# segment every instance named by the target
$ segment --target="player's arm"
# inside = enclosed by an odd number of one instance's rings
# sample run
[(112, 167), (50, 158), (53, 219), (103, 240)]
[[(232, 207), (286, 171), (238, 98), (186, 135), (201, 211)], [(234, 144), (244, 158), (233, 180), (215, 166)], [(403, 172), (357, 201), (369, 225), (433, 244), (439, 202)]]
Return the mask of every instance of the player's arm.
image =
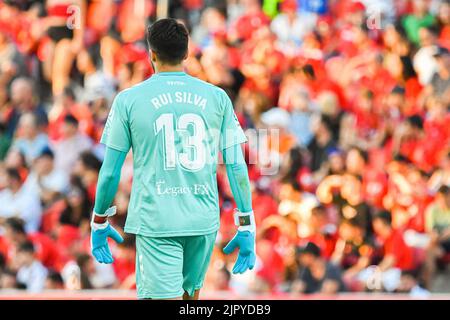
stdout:
[(252, 209), (252, 201), (250, 184), (247, 167), (240, 144), (235, 145), (225, 149), (222, 152), (231, 189), (238, 209), (235, 213), (235, 222), (238, 226), (238, 230), (235, 236), (224, 249), (224, 253), (229, 254), (234, 251), (237, 246), (239, 250), (238, 258), (233, 269), (233, 273), (242, 273), (249, 269), (253, 269), (256, 260), (255, 249), (255, 233), (256, 229), (254, 215)]
[(114, 198), (118, 188), (120, 179), (121, 171), (123, 165), (127, 154), (125, 153), (106, 146), (106, 150), (103, 163), (99, 173), (94, 209), (95, 219), (97, 222), (102, 223), (106, 221), (107, 216), (105, 213), (109, 208)]
[(223, 158), (232, 193), (236, 203), (237, 207), (241, 213), (252, 212), (252, 202), (250, 184), (247, 167), (240, 144), (237, 144), (229, 148), (223, 150)]
[(108, 223), (108, 217), (115, 214), (116, 208), (110, 206), (113, 201), (119, 185), (121, 170), (127, 154), (107, 146), (103, 163), (99, 175), (97, 186), (96, 197), (91, 224), (91, 245), (92, 253), (98, 262), (103, 263), (112, 263), (113, 259), (106, 239), (110, 237), (119, 243), (123, 241), (121, 235)]
[(101, 139), (101, 143), (107, 146), (104, 159), (99, 175), (94, 212), (92, 216), (91, 229), (91, 251), (96, 260), (101, 263), (112, 263), (113, 259), (108, 244), (107, 240), (110, 236), (117, 242), (122, 242), (123, 240), (119, 233), (109, 224), (107, 217), (115, 214), (115, 207), (108, 208), (113, 201), (115, 195), (119, 184), (121, 169), (127, 154), (131, 147), (131, 136), (127, 108), (127, 102), (126, 93), (121, 92), (115, 98), (108, 117)]

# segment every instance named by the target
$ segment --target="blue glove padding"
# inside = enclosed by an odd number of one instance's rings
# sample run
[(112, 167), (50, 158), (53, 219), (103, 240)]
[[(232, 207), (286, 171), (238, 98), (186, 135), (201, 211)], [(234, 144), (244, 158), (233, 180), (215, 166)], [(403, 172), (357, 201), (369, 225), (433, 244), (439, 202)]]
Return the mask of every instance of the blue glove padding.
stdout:
[(223, 250), (224, 254), (229, 254), (233, 252), (236, 247), (239, 247), (239, 252), (237, 260), (233, 268), (232, 272), (235, 274), (240, 274), (244, 273), (247, 269), (252, 270), (255, 264), (256, 257), (255, 252), (255, 236), (254, 232), (246, 231), (238, 231), (234, 237), (227, 245)]
[(118, 243), (122, 243), (124, 241), (122, 237), (118, 232), (118, 231), (108, 224), (107, 228), (95, 230), (91, 230), (91, 250), (92, 254), (99, 263), (103, 263), (108, 264), (112, 263), (114, 261), (107, 241), (109, 237)]

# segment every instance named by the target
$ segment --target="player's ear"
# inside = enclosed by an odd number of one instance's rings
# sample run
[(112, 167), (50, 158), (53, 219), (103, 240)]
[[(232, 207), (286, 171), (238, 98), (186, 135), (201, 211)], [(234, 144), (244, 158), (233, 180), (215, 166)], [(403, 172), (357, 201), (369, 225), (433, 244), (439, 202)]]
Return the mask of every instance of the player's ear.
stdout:
[(154, 51), (150, 50), (149, 53), (150, 53), (150, 57), (152, 62), (156, 62), (156, 53)]

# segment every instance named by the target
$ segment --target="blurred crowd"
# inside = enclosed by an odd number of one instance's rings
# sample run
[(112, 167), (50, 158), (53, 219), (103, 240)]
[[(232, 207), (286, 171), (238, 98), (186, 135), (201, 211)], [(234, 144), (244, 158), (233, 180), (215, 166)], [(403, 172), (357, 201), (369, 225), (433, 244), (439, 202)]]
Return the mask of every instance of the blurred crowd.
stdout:
[[(231, 294), (272, 293), (302, 294), (373, 291), (401, 292), (419, 296), (432, 292), (437, 273), (445, 271), (450, 255), (450, 0), (177, 0), (169, 1), (168, 14), (183, 21), (191, 32), (189, 55), (185, 64), (186, 72), (225, 89), (233, 101), (237, 116), (248, 135), (258, 136), (263, 128), (278, 132), (278, 136), (263, 136), (261, 145), (247, 144), (244, 148), (247, 159), (258, 159), (249, 166), (257, 228), (257, 264), (254, 271), (238, 276), (229, 274), (235, 257), (224, 256), (220, 250), (235, 232), (232, 215), (235, 206), (223, 166), (218, 169), (221, 215), (221, 227), (204, 288)], [(133, 288), (135, 263), (134, 238), (127, 234), (123, 244), (111, 246), (115, 262), (111, 265), (97, 264), (89, 254), (89, 225), (104, 148), (98, 143), (114, 94), (149, 77), (153, 71), (146, 52), (145, 26), (156, 19), (158, 4), (152, 0), (2, 0), (0, 4), (0, 289), (22, 288), (36, 293), (44, 289)], [(126, 160), (116, 200), (117, 214), (110, 220), (120, 229), (124, 226), (132, 180), (132, 154)], [(278, 168), (275, 174), (263, 174), (269, 165)]]

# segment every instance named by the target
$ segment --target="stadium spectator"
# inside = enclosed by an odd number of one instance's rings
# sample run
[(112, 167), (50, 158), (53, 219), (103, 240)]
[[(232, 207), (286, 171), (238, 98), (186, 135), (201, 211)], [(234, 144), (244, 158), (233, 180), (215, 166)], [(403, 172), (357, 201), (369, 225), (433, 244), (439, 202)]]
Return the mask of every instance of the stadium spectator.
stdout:
[(39, 104), (39, 99), (33, 81), (29, 78), (20, 77), (20, 78), (14, 79), (10, 86), (11, 93), (10, 94), (10, 104), (3, 110), (5, 119), (7, 124), (7, 132), (12, 137), (15, 133), (21, 116), (25, 113), (31, 113), (35, 115), (36, 120), (36, 124), (40, 130), (47, 124), (47, 113), (43, 105)]
[(426, 218), (425, 229), (430, 237), (430, 243), (427, 249), (427, 255), (425, 279), (426, 286), (431, 288), (431, 282), (435, 272), (437, 259), (450, 255), (450, 188), (447, 186), (442, 186), (438, 191), (435, 201), (428, 206), (426, 213)]
[(406, 272), (402, 274), (400, 282), (400, 283), (396, 291), (398, 293), (408, 294), (411, 298), (416, 299), (424, 299), (429, 297), (430, 296), (430, 292), (422, 287), (417, 279), (413, 274)]
[(64, 289), (64, 281), (61, 275), (53, 270), (49, 270), (47, 276), (45, 283), (45, 289), (52, 290), (59, 290)]
[(231, 275), (227, 268), (223, 267), (219, 268), (215, 268), (215, 274), (214, 272), (215, 279), (213, 279), (214, 286), (212, 289), (216, 291), (220, 291), (225, 292), (230, 290), (230, 283)]
[(2, 271), (0, 275), (0, 288), (3, 289), (24, 289), (23, 285), (18, 283), (17, 280), (17, 273), (10, 269), (6, 269)]
[(317, 16), (316, 14), (302, 10), (303, 11), (298, 10), (298, 6), (297, 1), (291, 0), (281, 2), (280, 7), (280, 14), (276, 15), (271, 24), (271, 28), (277, 37), (279, 47), (286, 55), (291, 56), (296, 55), (304, 38), (308, 33), (312, 32), (316, 24)]
[(433, 95), (439, 96), (443, 97), (444, 100), (448, 105), (450, 98), (450, 53), (447, 48), (439, 47), (436, 51), (434, 55), (435, 59), (437, 63), (437, 71), (433, 75), (431, 80), (430, 85), (432, 89), (431, 91)]
[(3, 161), (5, 158), (10, 147), (11, 143), (11, 139), (7, 136), (6, 131), (4, 124), (0, 124), (0, 161)]
[(74, 226), (72, 227), (80, 228), (84, 234), (88, 229), (90, 216), (90, 210), (92, 203), (89, 199), (87, 191), (80, 180), (76, 178), (72, 178), (72, 182), (70, 186), (65, 199), (65, 203), (66, 207), (61, 213), (59, 217), (59, 223), (63, 225)]
[(419, 34), (421, 46), (417, 52), (414, 56), (413, 61), (414, 67), (418, 75), (420, 84), (424, 86), (428, 85), (437, 69), (437, 64), (434, 58), (434, 54), (436, 53), (438, 47), (437, 36), (437, 31), (435, 27), (431, 26), (427, 27), (421, 27), (419, 30)]
[(86, 189), (89, 200), (93, 203), (95, 198), (95, 194), (97, 185), (98, 176), (101, 166), (101, 162), (93, 152), (86, 151), (81, 153), (72, 170), (74, 175), (79, 178), (84, 188)]
[(386, 211), (382, 211), (375, 216), (373, 222), (373, 226), (377, 241), (379, 241), (381, 253), (380, 252), (381, 260), (377, 265), (371, 265), (359, 273), (358, 280), (365, 285), (368, 290), (385, 290), (389, 292), (395, 291), (400, 284), (402, 272), (414, 272), (416, 268), (414, 258), (413, 250), (405, 243), (403, 233), (399, 230), (393, 230), (391, 214)]
[(405, 16), (402, 22), (409, 40), (414, 44), (417, 45), (419, 44), (419, 33), (420, 28), (425, 27), (432, 26), (435, 22), (435, 18), (429, 11), (429, 5), (428, 1), (424, 0), (413, 0), (413, 11), (410, 15)]
[(25, 221), (25, 228), (27, 232), (34, 232), (39, 229), (41, 221), (42, 209), (38, 193), (26, 188), (23, 183), (19, 172), (16, 169), (10, 168), (6, 170), (6, 188), (0, 191), (0, 202), (2, 205), (0, 208), (0, 220), (3, 221), (8, 218), (13, 217), (19, 217)]
[(17, 273), (17, 281), (25, 285), (26, 289), (31, 292), (40, 292), (44, 288), (48, 270), (42, 265), (40, 261), (34, 257), (35, 252), (33, 244), (29, 241), (25, 241), (18, 247), (15, 259), (18, 268)]
[(124, 238), (124, 242), (117, 246), (117, 252), (115, 260), (114, 269), (116, 275), (120, 284), (120, 288), (127, 289), (135, 288), (135, 275), (136, 257), (134, 239), (133, 235), (128, 235)]
[(60, 96), (56, 97), (55, 105), (52, 107), (52, 111), (49, 115), (49, 136), (51, 140), (56, 141), (60, 140), (64, 134), (64, 126), (67, 116), (72, 116), (77, 118), (79, 130), (86, 135), (92, 134), (93, 126), (92, 112), (88, 107), (88, 106), (82, 103), (77, 103), (75, 94), (71, 87), (66, 87)]
[[(45, 37), (46, 53), (46, 57), (43, 61), (43, 69), (46, 80), (52, 83), (52, 91), (55, 96), (61, 93), (64, 87), (70, 83), (70, 73), (72, 64), (76, 57), (83, 47), (84, 43), (84, 35), (86, 19), (86, 2), (83, 0), (54, 0), (45, 2), (45, 9), (48, 16), (33, 27), (40, 28), (36, 32), (41, 37)], [(73, 7), (77, 8), (77, 15), (73, 16)], [(70, 29), (67, 24), (70, 24)]]
[(5, 257), (9, 259), (21, 244), (27, 241), (31, 241), (34, 246), (35, 253), (35, 257), (44, 264), (45, 267), (50, 268), (57, 269), (61, 266), (60, 263), (61, 254), (59, 249), (54, 242), (51, 237), (43, 233), (38, 232), (26, 233), (24, 221), (18, 218), (9, 218), (4, 222), (3, 249)]
[(302, 247), (298, 248), (297, 253), (298, 261), (301, 267), (298, 279), (292, 284), (291, 292), (296, 293), (305, 293), (309, 294), (316, 293), (321, 293), (329, 295), (345, 291), (345, 286), (342, 280), (340, 268), (323, 259), (319, 248), (314, 243), (309, 243)]
[(338, 237), (333, 254), (332, 253), (331, 261), (339, 266), (343, 269), (343, 278), (348, 288), (355, 291), (365, 289), (357, 286), (359, 286), (357, 278), (360, 272), (367, 268), (373, 260), (375, 245), (372, 237), (360, 224), (355, 218), (342, 220), (339, 226)]
[(61, 139), (54, 143), (53, 148), (55, 155), (55, 167), (60, 170), (67, 172), (71, 172), (77, 160), (82, 152), (88, 150), (92, 145), (92, 141), (86, 136), (81, 133), (78, 128), (79, 122), (73, 115), (70, 114), (65, 116), (61, 130)]
[(322, 166), (327, 161), (329, 152), (336, 147), (336, 143), (333, 137), (332, 124), (330, 120), (327, 116), (321, 116), (313, 125), (313, 130), (314, 136), (311, 142), (309, 143), (308, 148), (311, 154), (311, 170), (314, 172), (318, 171)]
[(68, 178), (65, 172), (55, 169), (54, 162), (54, 154), (47, 146), (34, 161), (31, 172), (28, 176), (24, 187), (29, 189), (30, 192), (39, 194), (41, 201), (44, 205), (46, 207), (52, 204), (62, 195), (67, 192), (69, 183)]
[(12, 150), (15, 150), (23, 154), (29, 166), (36, 158), (44, 149), (48, 147), (49, 143), (48, 138), (46, 134), (40, 131), (35, 115), (31, 113), (27, 113), (22, 115), (18, 124), (19, 136), (14, 142), (11, 147)]
[(400, 230), (393, 230), (391, 223), (392, 223), (391, 216), (389, 212), (384, 211), (379, 213), (374, 217), (373, 226), (375, 234), (382, 244), (383, 252), (383, 260), (378, 265), (378, 266), (382, 272), (392, 268), (398, 268), (404, 271), (411, 271), (415, 269), (412, 249), (408, 247), (404, 241), (403, 236)]

